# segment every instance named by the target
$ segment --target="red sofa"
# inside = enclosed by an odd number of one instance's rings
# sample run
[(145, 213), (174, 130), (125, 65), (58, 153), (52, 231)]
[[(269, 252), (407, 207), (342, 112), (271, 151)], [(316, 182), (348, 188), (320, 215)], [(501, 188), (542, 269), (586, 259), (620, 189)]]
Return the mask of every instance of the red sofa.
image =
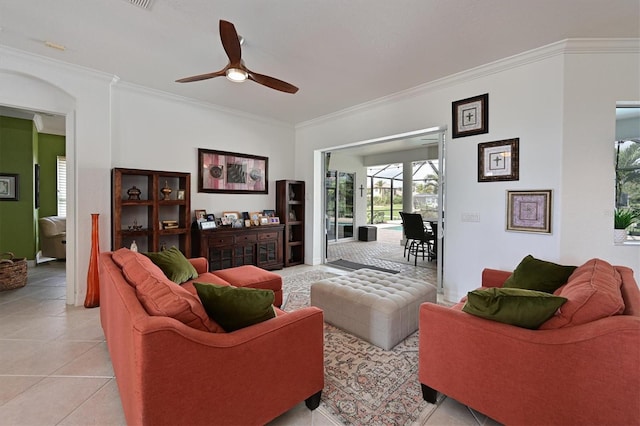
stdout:
[[(323, 353), (323, 315), (320, 309), (312, 307), (286, 313), (278, 309), (275, 318), (230, 333), (205, 331), (202, 327), (212, 327), (190, 284), (185, 284), (186, 289), (168, 281), (161, 271), (146, 258), (138, 253), (120, 251), (100, 254), (100, 316), (116, 378), (127, 423), (131, 425), (259, 425), (268, 422), (304, 400), (311, 410), (318, 406), (324, 382)], [(193, 259), (192, 263), (201, 273), (201, 281), (214, 282), (219, 279), (202, 271), (207, 260)], [(152, 315), (147, 312), (150, 307), (159, 309)], [(164, 308), (173, 317), (161, 315)], [(174, 312), (176, 307), (182, 309), (181, 313)], [(157, 289), (165, 289), (161, 295)]]
[[(535, 331), (474, 316), (462, 311), (463, 302), (451, 308), (425, 302), (420, 309), (419, 375), (425, 400), (435, 403), (438, 391), (502, 423), (522, 425), (637, 425), (640, 420), (640, 292), (631, 269), (607, 264), (599, 259), (593, 259), (573, 272), (566, 284), (554, 293), (570, 298), (569, 285), (586, 286), (592, 292), (565, 304), (564, 315), (570, 314), (577, 323), (581, 315), (575, 310), (585, 308), (596, 299), (598, 285), (614, 277), (624, 304), (623, 312), (577, 325), (559, 317), (560, 311)], [(511, 272), (485, 269), (482, 275), (482, 287), (501, 287)], [(603, 270), (608, 270), (608, 278), (603, 278)], [(606, 304), (600, 300), (596, 310)]]

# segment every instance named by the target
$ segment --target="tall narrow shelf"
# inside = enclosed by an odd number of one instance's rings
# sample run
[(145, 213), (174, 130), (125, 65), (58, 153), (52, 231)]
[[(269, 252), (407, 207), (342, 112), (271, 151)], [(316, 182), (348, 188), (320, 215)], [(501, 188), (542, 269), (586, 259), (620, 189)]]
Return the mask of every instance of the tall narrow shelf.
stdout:
[[(163, 247), (177, 246), (189, 258), (191, 254), (191, 246), (190, 173), (133, 169), (115, 168), (112, 171), (112, 251), (124, 247), (130, 247), (134, 239), (140, 251), (158, 251)], [(166, 198), (162, 191), (165, 188), (172, 189)], [(140, 192), (136, 196), (134, 187)]]
[(285, 267), (304, 263), (305, 201), (305, 182), (293, 180), (280, 180), (276, 182), (276, 211), (281, 223), (285, 225), (284, 230), (284, 245), (283, 250)]

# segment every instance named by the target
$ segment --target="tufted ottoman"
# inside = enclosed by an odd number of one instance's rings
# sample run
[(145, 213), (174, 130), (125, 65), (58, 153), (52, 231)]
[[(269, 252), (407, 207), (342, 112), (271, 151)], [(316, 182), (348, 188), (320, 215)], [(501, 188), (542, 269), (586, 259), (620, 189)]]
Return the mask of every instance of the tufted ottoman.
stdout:
[(325, 321), (368, 341), (375, 345), (388, 350), (418, 329), (419, 317), (419, 305), (425, 302), (436, 302), (437, 292), (433, 285), (413, 279), (384, 272), (367, 269), (361, 269), (351, 273), (315, 282), (311, 285), (310, 296), (310, 304), (323, 309)]

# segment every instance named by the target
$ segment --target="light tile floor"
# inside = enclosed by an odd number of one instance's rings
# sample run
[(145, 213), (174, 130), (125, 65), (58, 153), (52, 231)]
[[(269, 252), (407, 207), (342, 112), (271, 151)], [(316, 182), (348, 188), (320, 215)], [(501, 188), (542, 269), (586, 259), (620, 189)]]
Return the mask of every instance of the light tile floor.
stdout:
[[(126, 425), (114, 375), (99, 319), (99, 308), (88, 309), (67, 305), (65, 301), (65, 262), (53, 261), (29, 268), (27, 285), (23, 288), (0, 292), (0, 425)], [(389, 237), (393, 242), (385, 243), (384, 232), (379, 232), (379, 242), (352, 242), (333, 245), (332, 255), (359, 262), (400, 270), (404, 274), (425, 278), (434, 271), (428, 268), (391, 264), (385, 260), (372, 260), (394, 246), (399, 250), (401, 258), (402, 247), (394, 236)], [(478, 413), (473, 413), (464, 406), (446, 397), (427, 421), (425, 425), (498, 425), (494, 421)], [(302, 403), (272, 422), (271, 425), (341, 425), (321, 407), (311, 413)], [(329, 267), (301, 265), (279, 271), (283, 276), (317, 268)]]

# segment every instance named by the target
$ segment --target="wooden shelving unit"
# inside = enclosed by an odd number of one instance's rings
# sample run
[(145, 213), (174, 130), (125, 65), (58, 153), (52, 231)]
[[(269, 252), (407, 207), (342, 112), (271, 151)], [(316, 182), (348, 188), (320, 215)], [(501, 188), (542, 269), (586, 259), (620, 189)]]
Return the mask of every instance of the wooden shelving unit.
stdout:
[(276, 211), (281, 223), (285, 225), (284, 230), (284, 245), (283, 250), (285, 267), (304, 263), (305, 203), (305, 182), (293, 180), (280, 180), (276, 182)]
[[(187, 257), (191, 257), (191, 246), (190, 173), (133, 169), (115, 168), (112, 171), (112, 250), (127, 247), (135, 240), (139, 251), (158, 251), (163, 247), (177, 246)], [(171, 192), (165, 200), (162, 188), (170, 188)], [(139, 196), (129, 196), (135, 186), (140, 192)], [(182, 194), (179, 200), (178, 193)]]

